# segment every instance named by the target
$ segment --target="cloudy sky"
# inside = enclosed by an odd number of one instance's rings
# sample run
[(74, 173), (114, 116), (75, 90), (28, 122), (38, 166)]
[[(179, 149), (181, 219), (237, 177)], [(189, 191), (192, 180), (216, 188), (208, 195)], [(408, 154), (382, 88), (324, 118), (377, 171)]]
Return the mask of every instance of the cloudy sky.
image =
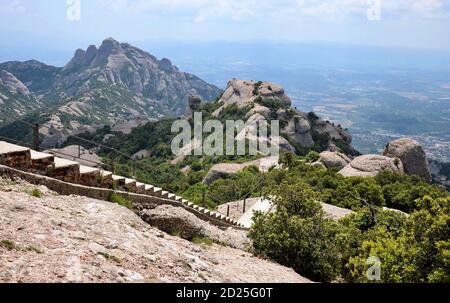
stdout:
[(188, 41), (251, 41), (255, 40), (274, 41), (321, 41), (395, 47), (428, 48), (450, 50), (450, 0), (252, 0), (38, 0), (0, 0), (0, 46), (7, 49), (33, 46), (37, 49), (50, 48), (64, 50), (95, 44), (110, 36), (120, 40), (129, 42)]

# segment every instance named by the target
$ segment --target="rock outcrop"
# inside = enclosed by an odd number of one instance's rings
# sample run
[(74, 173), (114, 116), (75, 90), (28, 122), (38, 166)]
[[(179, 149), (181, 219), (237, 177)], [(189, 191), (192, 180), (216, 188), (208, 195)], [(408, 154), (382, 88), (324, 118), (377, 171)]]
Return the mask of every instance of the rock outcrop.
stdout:
[[(335, 146), (346, 146), (346, 152), (357, 154), (356, 151), (351, 147), (352, 137), (347, 131), (329, 121), (325, 121), (316, 116), (305, 113), (291, 107), (292, 103), (291, 99), (287, 95), (282, 87), (276, 84), (267, 82), (258, 82), (247, 80), (242, 80), (232, 79), (228, 84), (224, 92), (219, 101), (222, 105), (211, 115), (218, 118), (225, 108), (232, 106), (236, 106), (242, 110), (247, 110), (245, 117), (248, 122), (264, 120), (268, 122), (272, 120), (280, 120), (280, 133), (283, 137), (280, 147), (284, 150), (291, 151), (296, 149), (293, 145), (297, 144), (302, 148), (311, 148), (319, 143), (322, 150), (332, 150), (341, 151)], [(284, 137), (289, 138), (288, 142)]]
[[(1, 76), (3, 84), (0, 84), (0, 94), (3, 95), (2, 86), (7, 86), (24, 95), (31, 93), (27, 90), (27, 85), (33, 96), (39, 96), (39, 100), (45, 108), (45, 114), (40, 116), (40, 120), (47, 119), (46, 123), (51, 127), (55, 116), (60, 117), (66, 131), (46, 141), (61, 144), (68, 134), (76, 135), (80, 129), (71, 125), (78, 122), (87, 128), (96, 125), (113, 125), (123, 120), (132, 120), (142, 117), (149, 119), (159, 119), (169, 116), (179, 116), (184, 114), (189, 96), (195, 95), (209, 101), (220, 95), (222, 91), (215, 86), (207, 83), (194, 75), (182, 72), (166, 58), (160, 60), (148, 53), (127, 43), (121, 43), (111, 38), (104, 40), (99, 48), (92, 45), (86, 50), (78, 49), (71, 60), (62, 68), (54, 68), (35, 61), (23, 62), (7, 62), (0, 65)], [(21, 107), (17, 111), (28, 113), (25, 102), (20, 101)], [(1, 95), (0, 102), (6, 103)], [(34, 111), (40, 108), (35, 106)]]
[(144, 210), (140, 215), (143, 220), (149, 224), (169, 234), (176, 234), (185, 239), (190, 240), (196, 237), (203, 236), (208, 237), (214, 241), (235, 248), (244, 250), (250, 247), (250, 242), (246, 235), (246, 231), (229, 228), (225, 230), (223, 230), (211, 224), (200, 219), (191, 213), (181, 208), (168, 205), (162, 205), (152, 209)]
[(205, 178), (204, 177), (203, 183), (210, 185), (215, 181), (219, 179), (228, 177), (236, 174), (248, 167), (252, 166), (256, 166), (261, 171), (266, 172), (272, 167), (278, 167), (278, 157), (267, 157), (252, 161), (246, 162), (241, 164), (235, 163), (222, 163), (214, 165), (209, 171)]
[(383, 153), (383, 155), (388, 157), (395, 158), (399, 158), (402, 162), (404, 167), (405, 173), (412, 175), (416, 175), (422, 177), (427, 183), (432, 181), (431, 173), (429, 167), (427, 158), (425, 152), (420, 144), (416, 141), (412, 139), (406, 138), (402, 138), (404, 139), (399, 139), (387, 144)]
[(293, 270), (256, 257), (244, 251), (221, 245), (204, 246), (195, 244), (178, 237), (173, 237), (145, 223), (136, 214), (124, 207), (111, 203), (78, 196), (59, 196), (43, 187), (38, 188), (44, 195), (40, 198), (36, 198), (23, 191), (34, 189), (33, 185), (17, 180), (15, 185), (0, 178), (0, 249), (0, 282), (122, 282), (245, 282), (261, 283), (266, 282), (311, 282), (297, 274)]
[(30, 94), (31, 94), (27, 87), (12, 74), (4, 70), (3, 69), (0, 73), (0, 85), (4, 85), (12, 94), (18, 94), (25, 97), (30, 98)]
[(320, 153), (320, 157), (318, 161), (324, 164), (326, 168), (331, 169), (337, 169), (341, 170), (351, 162), (350, 158), (344, 154), (339, 152), (334, 152), (327, 151)]
[[(281, 101), (284, 106), (289, 107), (292, 103), (291, 99), (286, 95), (284, 89), (280, 86), (276, 84), (267, 82), (257, 82), (250, 80), (242, 80), (234, 79), (229, 81), (225, 90), (220, 100), (225, 106), (235, 104), (241, 107), (254, 103), (258, 97), (274, 101)], [(218, 115), (223, 108), (222, 108), (215, 114)]]
[(200, 108), (202, 101), (202, 100), (199, 96), (191, 95), (190, 95), (188, 99), (188, 103), (185, 115), (188, 118), (192, 116), (194, 112)]
[(396, 173), (404, 173), (403, 165), (401, 160), (397, 158), (391, 158), (379, 155), (364, 155), (356, 158), (341, 170), (339, 173), (346, 177), (356, 176), (367, 177), (371, 177), (375, 176), (384, 170)]

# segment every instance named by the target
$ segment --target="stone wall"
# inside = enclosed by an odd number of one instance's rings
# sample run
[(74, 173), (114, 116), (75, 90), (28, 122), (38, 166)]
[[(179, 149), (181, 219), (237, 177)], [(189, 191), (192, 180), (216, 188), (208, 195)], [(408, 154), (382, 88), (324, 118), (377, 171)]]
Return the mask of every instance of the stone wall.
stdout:
[(162, 198), (108, 189), (93, 187), (70, 183), (48, 177), (22, 171), (2, 165), (0, 165), (0, 175), (3, 175), (13, 177), (18, 177), (33, 184), (45, 186), (51, 190), (63, 195), (78, 195), (100, 200), (109, 201), (112, 194), (115, 193), (133, 202), (133, 207), (135, 211), (142, 209), (150, 208), (155, 205), (161, 205), (166, 204), (178, 207), (181, 207), (203, 220), (211, 223), (219, 227), (224, 228), (232, 227), (236, 229), (246, 230), (245, 228), (239, 227), (219, 219), (217, 219), (186, 206), (180, 202)]

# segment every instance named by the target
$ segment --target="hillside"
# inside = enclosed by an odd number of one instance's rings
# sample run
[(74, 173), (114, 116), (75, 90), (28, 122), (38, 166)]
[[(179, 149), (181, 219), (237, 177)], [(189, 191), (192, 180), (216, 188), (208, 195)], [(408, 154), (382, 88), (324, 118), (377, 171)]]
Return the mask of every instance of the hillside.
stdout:
[(0, 263), (0, 282), (7, 282), (247, 282), (310, 282), (292, 270), (279, 265), (253, 256), (247, 252), (220, 245), (207, 245), (195, 244), (177, 237), (171, 236), (148, 225), (127, 208), (110, 203), (82, 197), (70, 196), (60, 196), (44, 187), (38, 187), (42, 197), (34, 197), (30, 194), (36, 187), (18, 179), (14, 181), (0, 178), (0, 253), (2, 257)]
[[(29, 122), (43, 121), (53, 131), (43, 133), (45, 146), (52, 146), (61, 143), (68, 135), (86, 131), (86, 128), (93, 130), (100, 125), (111, 125), (121, 120), (148, 119), (158, 119), (165, 116), (177, 116), (184, 112), (186, 101), (192, 93), (207, 101), (217, 97), (221, 91), (217, 87), (208, 84), (194, 75), (182, 72), (166, 58), (158, 59), (152, 55), (128, 44), (110, 38), (103, 41), (99, 47), (92, 45), (85, 50), (78, 49), (71, 60), (62, 68), (51, 67), (37, 61), (17, 62), (7, 62), (0, 65), (0, 69), (12, 74), (24, 84), (33, 96), (45, 106), (45, 112), (38, 112), (39, 106), (20, 113)], [(7, 129), (0, 129), (0, 134), (14, 135)], [(29, 106), (24, 100), (16, 99), (23, 106)], [(22, 140), (26, 137), (16, 135), (14, 138)]]
[(25, 114), (42, 107), (42, 103), (38, 101), (32, 93), (28, 89), (26, 85), (19, 80), (12, 74), (4, 70), (0, 70), (0, 100), (1, 110), (13, 116), (0, 116), (0, 125), (12, 121), (12, 117), (24, 115)]

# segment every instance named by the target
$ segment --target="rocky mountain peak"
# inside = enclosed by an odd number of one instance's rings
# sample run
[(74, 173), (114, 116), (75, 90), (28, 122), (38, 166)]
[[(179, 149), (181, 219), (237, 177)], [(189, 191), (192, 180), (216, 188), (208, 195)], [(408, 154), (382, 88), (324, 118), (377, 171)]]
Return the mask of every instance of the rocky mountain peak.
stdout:
[(223, 105), (213, 113), (213, 116), (219, 117), (225, 108), (232, 105), (237, 106), (242, 109), (248, 109), (245, 116), (248, 121), (255, 121), (263, 119), (268, 120), (279, 120), (283, 139), (287, 138), (289, 142), (282, 142), (283, 149), (291, 151), (296, 149), (299, 150), (311, 149), (336, 151), (341, 152), (344, 147), (345, 153), (352, 154), (358, 154), (351, 145), (352, 137), (348, 132), (341, 127), (330, 122), (319, 118), (314, 114), (308, 114), (299, 110), (292, 108), (292, 102), (289, 96), (285, 92), (284, 88), (277, 84), (269, 82), (233, 79), (228, 82), (227, 87), (219, 101)]

